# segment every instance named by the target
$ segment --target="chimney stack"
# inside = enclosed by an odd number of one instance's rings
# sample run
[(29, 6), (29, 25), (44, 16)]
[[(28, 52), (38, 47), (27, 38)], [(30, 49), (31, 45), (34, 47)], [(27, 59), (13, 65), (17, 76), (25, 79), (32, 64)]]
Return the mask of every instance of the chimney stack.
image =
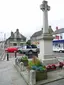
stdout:
[(58, 30), (58, 26), (57, 25), (56, 30)]

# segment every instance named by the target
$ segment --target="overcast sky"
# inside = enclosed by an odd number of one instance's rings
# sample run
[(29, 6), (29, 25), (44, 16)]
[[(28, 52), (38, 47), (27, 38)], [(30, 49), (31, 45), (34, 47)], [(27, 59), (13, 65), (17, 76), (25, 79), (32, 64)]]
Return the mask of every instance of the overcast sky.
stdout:
[[(11, 31), (15, 32), (17, 28), (19, 29), (20, 33), (24, 34), (22, 35), (29, 37), (27, 36), (31, 36), (34, 32), (41, 30), (41, 29), (43, 26), (43, 13), (40, 9), (40, 4), (41, 4), (43, 0), (0, 0), (0, 35), (4, 35), (2, 34), (6, 33), (6, 38), (7, 36), (9, 37)], [(55, 29), (55, 27), (58, 26), (60, 28), (64, 27), (64, 0), (47, 0), (49, 5), (50, 7), (51, 5), (51, 9), (48, 13), (48, 15), (49, 25), (53, 26), (52, 27), (54, 31)]]

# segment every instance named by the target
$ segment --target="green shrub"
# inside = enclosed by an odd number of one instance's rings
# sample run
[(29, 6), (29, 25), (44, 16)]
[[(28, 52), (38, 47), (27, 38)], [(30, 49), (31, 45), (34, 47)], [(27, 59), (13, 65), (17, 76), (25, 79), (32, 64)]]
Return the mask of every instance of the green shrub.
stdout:
[(19, 59), (18, 58), (19, 62), (22, 62), (24, 60), (28, 60), (28, 56), (24, 55)]
[(25, 56), (22, 56), (21, 60), (28, 60), (28, 56), (24, 55)]

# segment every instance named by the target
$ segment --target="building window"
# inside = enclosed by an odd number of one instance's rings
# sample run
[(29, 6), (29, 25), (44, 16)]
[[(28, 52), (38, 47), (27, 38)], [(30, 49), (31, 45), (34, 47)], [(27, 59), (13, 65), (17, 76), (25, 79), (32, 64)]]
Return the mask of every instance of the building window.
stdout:
[(21, 39), (19, 38), (17, 38), (17, 41), (21, 41)]
[(58, 43), (56, 43), (52, 44), (56, 47), (58, 47)]
[(57, 36), (54, 38), (59, 40), (59, 36), (55, 35)]
[(61, 47), (59, 43), (58, 46), (59, 47)]
[(60, 39), (62, 39), (62, 34), (60, 34)]
[(64, 48), (64, 42), (63, 44), (63, 50)]
[(60, 39), (62, 39), (62, 36), (60, 36)]
[(17, 46), (17, 43), (13, 43), (14, 46)]

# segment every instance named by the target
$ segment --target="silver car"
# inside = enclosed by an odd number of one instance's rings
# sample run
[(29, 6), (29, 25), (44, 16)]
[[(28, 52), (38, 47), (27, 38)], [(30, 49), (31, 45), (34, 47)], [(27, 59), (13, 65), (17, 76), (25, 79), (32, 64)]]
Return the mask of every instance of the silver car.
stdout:
[(26, 45), (18, 49), (19, 54), (20, 53), (29, 54), (38, 54), (40, 52), (39, 47), (38, 49), (36, 45)]

